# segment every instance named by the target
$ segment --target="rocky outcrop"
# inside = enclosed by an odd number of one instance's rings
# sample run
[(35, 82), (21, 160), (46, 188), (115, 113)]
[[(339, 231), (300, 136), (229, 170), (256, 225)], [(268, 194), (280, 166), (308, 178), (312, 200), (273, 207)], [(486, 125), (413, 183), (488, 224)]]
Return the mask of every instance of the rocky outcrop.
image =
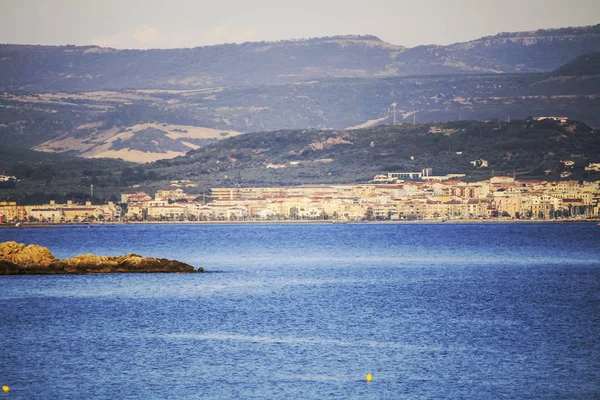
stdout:
[(49, 265), (57, 260), (47, 248), (33, 244), (28, 246), (12, 241), (0, 243), (0, 260), (7, 260), (24, 268), (35, 267), (48, 267)]
[(0, 260), (0, 275), (14, 275), (21, 274), (21, 270), (19, 266), (9, 261), (5, 260)]
[(347, 140), (346, 141), (347, 137), (343, 136), (339, 136), (335, 137), (331, 137), (324, 140), (311, 143), (300, 151), (300, 153), (307, 150), (316, 151), (329, 149), (337, 145), (345, 144), (352, 145), (353, 143)]
[[(178, 261), (159, 258), (145, 257), (135, 254), (130, 254), (122, 256), (100, 256), (89, 254), (66, 259), (57, 259), (47, 248), (36, 245), (26, 245), (13, 242), (0, 243), (0, 275), (33, 274), (74, 274), (97, 273), (171, 273), (175, 272), (182, 273), (196, 272), (196, 269), (192, 266)], [(203, 272), (203, 268), (198, 268), (198, 272)]]

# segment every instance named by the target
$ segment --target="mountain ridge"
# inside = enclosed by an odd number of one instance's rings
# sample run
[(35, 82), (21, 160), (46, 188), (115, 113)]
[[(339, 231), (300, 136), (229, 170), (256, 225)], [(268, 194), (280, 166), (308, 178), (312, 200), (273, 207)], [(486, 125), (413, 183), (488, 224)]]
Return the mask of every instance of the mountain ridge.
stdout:
[(451, 43), (443, 45), (435, 44), (424, 44), (408, 47), (383, 40), (379, 36), (371, 34), (343, 34), (327, 36), (296, 38), (292, 38), (276, 40), (246, 41), (239, 43), (228, 42), (222, 43), (189, 47), (137, 49), (129, 48), (118, 48), (107, 46), (100, 46), (92, 43), (79, 45), (68, 44), (60, 45), (36, 44), (8, 43), (0, 43), (0, 46), (4, 46), (46, 48), (94, 48), (106, 50), (123, 51), (141, 51), (139, 52), (158, 50), (180, 50), (235, 45), (262, 44), (290, 44), (314, 41), (314, 42), (336, 40), (352, 40), (381, 42), (387, 44), (398, 47), (407, 48), (413, 48), (433, 46), (440, 47), (444, 47), (480, 41), (507, 38), (516, 38), (536, 36), (579, 36), (589, 34), (596, 34), (600, 33), (600, 24), (591, 25), (572, 26), (557, 28), (542, 28), (534, 30), (522, 31), (506, 31), (491, 35), (484, 36), (470, 40)]
[(540, 30), (531, 32), (504, 33), (449, 45), (424, 45), (410, 48), (388, 43), (373, 35), (347, 35), (268, 42), (249, 42), (176, 49), (156, 49), (146, 50), (105, 48), (91, 45), (87, 46), (0, 45), (0, 90), (53, 91), (75, 92), (80, 91), (136, 89), (193, 89), (215, 87), (291, 83), (326, 78), (361, 77), (383, 77), (477, 72), (498, 73), (551, 71), (582, 54), (600, 51), (600, 24), (591, 26)]
[(379, 42), (393, 46), (404, 47), (387, 42), (375, 35), (366, 34), (364, 35), (346, 34), (348, 35), (339, 35), (303, 38), (293, 39), (295, 38), (269, 41), (249, 41), (238, 43), (233, 43), (229, 42), (216, 44), (195, 46), (191, 47), (169, 48), (152, 48), (146, 49), (124, 48), (119, 48), (107, 46), (102, 46), (94, 44), (85, 44), (79, 45), (69, 44), (59, 45), (37, 44), (7, 43), (0, 43), (0, 46), (7, 47), (21, 48), (44, 49), (62, 48), (69, 49), (83, 49), (92, 50), (94, 49), (119, 52), (120, 51), (145, 52), (150, 51), (192, 50), (193, 49), (226, 46), (236, 46), (254, 44), (270, 45), (279, 44), (300, 44), (304, 42), (325, 42), (335, 40), (362, 41), (368, 41)]

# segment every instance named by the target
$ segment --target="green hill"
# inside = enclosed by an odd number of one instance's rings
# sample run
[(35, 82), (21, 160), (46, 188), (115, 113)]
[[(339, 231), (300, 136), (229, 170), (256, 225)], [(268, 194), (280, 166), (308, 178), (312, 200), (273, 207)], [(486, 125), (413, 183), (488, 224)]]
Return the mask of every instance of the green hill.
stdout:
[[(22, 204), (39, 204), (54, 200), (58, 202), (69, 200), (82, 201), (90, 200), (96, 203), (112, 200), (118, 200), (117, 195), (129, 185), (142, 181), (157, 179), (156, 175), (139, 169), (137, 165), (119, 160), (109, 159), (83, 159), (73, 155), (44, 153), (31, 150), (12, 147), (0, 146), (0, 174), (16, 176), (19, 181), (13, 182), (0, 182), (0, 201), (16, 201)], [(94, 185), (94, 198), (91, 197), (91, 185)]]
[[(573, 179), (600, 179), (582, 168), (590, 162), (600, 162), (600, 132), (580, 123), (570, 121), (565, 124), (553, 121), (518, 120), (508, 123), (494, 120), (489, 122), (463, 121), (440, 124), (405, 124), (394, 126), (385, 125), (372, 128), (349, 131), (290, 130), (247, 134), (224, 140), (171, 160), (162, 160), (146, 166), (148, 170), (173, 179), (191, 179), (207, 186), (236, 185), (246, 186), (263, 185), (286, 185), (306, 183), (367, 182), (376, 174), (394, 171), (419, 171), (424, 168), (433, 168), (436, 174), (463, 173), (470, 179), (488, 179), (493, 169), (499, 173), (514, 173), (523, 178), (559, 179), (559, 174), (566, 170), (560, 160), (571, 159), (577, 164), (571, 171)], [(482, 159), (487, 160), (488, 168), (477, 168), (470, 162)], [(545, 170), (552, 170), (547, 176)]]
[(575, 76), (596, 75), (600, 75), (600, 51), (595, 53), (591, 53), (580, 56), (562, 66), (555, 71), (555, 75), (564, 76)]

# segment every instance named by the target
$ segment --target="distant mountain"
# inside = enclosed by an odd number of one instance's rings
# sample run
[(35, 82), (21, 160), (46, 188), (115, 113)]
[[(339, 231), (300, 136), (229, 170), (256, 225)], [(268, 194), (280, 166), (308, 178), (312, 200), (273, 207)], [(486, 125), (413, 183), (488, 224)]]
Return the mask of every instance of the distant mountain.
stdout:
[[(395, 121), (420, 124), (457, 120), (523, 119), (538, 115), (558, 115), (581, 121), (593, 127), (600, 127), (600, 77), (598, 65), (600, 50), (600, 25), (586, 27), (503, 34), (448, 46), (422, 46), (410, 49), (388, 44), (373, 36), (343, 36), (292, 41), (249, 43), (170, 50), (118, 50), (93, 47), (0, 45), (0, 96), (0, 145), (18, 146), (49, 152), (68, 153), (88, 158), (111, 157), (141, 163), (180, 156), (190, 151), (241, 133), (290, 129), (332, 129), (359, 128), (392, 123), (391, 103), (396, 103)], [(96, 90), (108, 86), (119, 90)]]
[[(434, 75), (382, 78), (332, 78), (282, 85), (261, 85), (211, 89), (181, 90), (138, 90), (73, 93), (43, 93), (39, 94), (9, 93), (0, 96), (0, 144), (24, 146), (47, 152), (70, 152), (87, 158), (112, 157), (137, 162), (146, 162), (179, 156), (190, 150), (245, 132), (311, 128), (324, 129), (362, 128), (394, 122), (389, 105), (396, 102), (396, 122), (425, 123), (459, 120), (521, 119), (538, 115), (557, 115), (584, 122), (592, 126), (600, 127), (600, 75), (560, 75), (556, 73), (504, 74)], [(583, 58), (577, 62), (578, 71), (596, 70), (585, 65), (592, 58)]]
[(404, 60), (410, 65), (412, 70), (422, 74), (458, 72), (494, 72), (498, 73), (525, 72), (540, 72), (551, 71), (581, 55), (592, 52), (597, 52), (600, 38), (600, 24), (592, 26), (541, 30), (527, 32), (503, 33), (463, 43), (458, 43), (447, 46), (422, 46), (407, 50), (396, 58), (400, 61)]
[(88, 91), (108, 89), (149, 88), (194, 89), (227, 86), (286, 83), (324, 77), (362, 77), (394, 74), (388, 68), (396, 54), (405, 51), (403, 47), (388, 44), (373, 36), (338, 36), (315, 39), (205, 46), (187, 49), (151, 50), (120, 50), (90, 46), (40, 46), (0, 45), (0, 88), (7, 90), (52, 91)]
[(421, 74), (534, 72), (551, 71), (580, 55), (600, 51), (600, 24), (594, 26), (502, 34), (447, 46), (423, 46), (407, 48), (386, 43), (374, 36), (340, 36), (291, 41), (230, 44), (182, 49), (158, 50), (118, 50), (93, 46), (54, 46), (0, 45), (0, 90), (53, 91), (94, 91), (108, 89), (193, 89), (229, 86), (278, 84), (327, 78), (374, 77), (403, 76)]

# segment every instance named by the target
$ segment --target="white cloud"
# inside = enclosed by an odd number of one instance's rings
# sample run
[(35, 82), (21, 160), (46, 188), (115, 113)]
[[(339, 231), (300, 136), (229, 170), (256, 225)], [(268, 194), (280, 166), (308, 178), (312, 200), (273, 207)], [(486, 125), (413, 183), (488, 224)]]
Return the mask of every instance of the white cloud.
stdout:
[(203, 42), (207, 44), (230, 43), (239, 43), (258, 40), (258, 32), (253, 29), (239, 29), (241, 28), (233, 29), (226, 25), (218, 25), (202, 33)]
[(149, 26), (143, 26), (138, 28), (133, 32), (132, 36), (135, 41), (139, 43), (157, 43), (160, 39), (159, 32), (158, 28)]
[(188, 32), (167, 32), (155, 26), (144, 25), (114, 34), (95, 38), (84, 44), (92, 44), (104, 47), (108, 47), (124, 49), (177, 48), (226, 43), (239, 43), (258, 40), (258, 32), (254, 29), (233, 28), (226, 25), (220, 25), (212, 27), (204, 32), (200, 32), (196, 34)]

